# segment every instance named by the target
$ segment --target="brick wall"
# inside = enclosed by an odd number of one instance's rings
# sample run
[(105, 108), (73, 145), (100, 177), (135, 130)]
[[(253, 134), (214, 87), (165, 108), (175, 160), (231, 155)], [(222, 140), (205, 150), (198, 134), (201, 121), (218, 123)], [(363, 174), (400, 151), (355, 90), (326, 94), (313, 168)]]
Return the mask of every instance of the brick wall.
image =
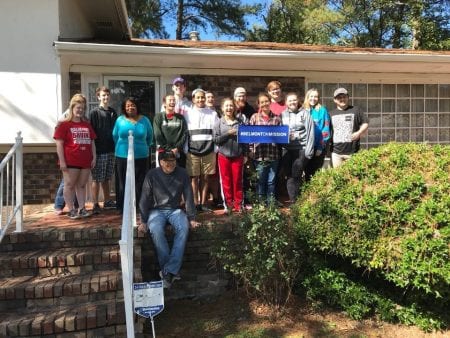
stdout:
[[(62, 174), (57, 165), (57, 156), (55, 151), (51, 153), (25, 153), (23, 156), (23, 160), (24, 170), (23, 175), (24, 183), (23, 181), (24, 193), (23, 200), (24, 204), (45, 204), (53, 202), (57, 189), (62, 178)], [(7, 178), (5, 173), (3, 184), (6, 187)], [(0, 160), (6, 155), (1, 153)], [(6, 191), (3, 196), (6, 201)], [(9, 200), (11, 197), (11, 191), (9, 194)]]
[(57, 165), (57, 157), (56, 153), (30, 153), (24, 155), (24, 204), (41, 204), (53, 202), (56, 190), (59, 185), (62, 175)]
[(242, 87), (246, 88), (249, 103), (256, 108), (256, 103), (257, 95), (261, 92), (265, 92), (266, 84), (273, 80), (278, 80), (282, 85), (282, 89), (284, 93), (295, 92), (301, 96), (304, 95), (305, 87), (305, 79), (302, 77), (285, 77), (249, 76), (217, 76), (195, 75), (181, 75), (186, 81), (189, 94), (195, 89), (201, 87), (202, 89), (212, 91), (216, 97), (216, 105), (220, 105), (221, 99), (228, 96), (233, 96), (234, 89), (237, 87)]

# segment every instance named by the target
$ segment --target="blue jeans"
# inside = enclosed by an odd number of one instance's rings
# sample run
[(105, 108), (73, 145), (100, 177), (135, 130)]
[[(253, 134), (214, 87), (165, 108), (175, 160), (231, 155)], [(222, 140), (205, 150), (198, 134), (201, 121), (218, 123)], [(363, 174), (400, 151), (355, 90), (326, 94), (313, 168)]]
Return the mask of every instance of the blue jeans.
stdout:
[[(181, 267), (186, 243), (189, 231), (189, 222), (185, 213), (180, 209), (153, 209), (150, 213), (147, 225), (155, 247), (160, 267), (164, 274), (170, 273), (174, 275), (178, 274)], [(166, 223), (171, 223), (174, 233), (174, 238), (172, 248), (170, 250), (165, 231)]]
[(258, 183), (257, 190), (258, 196), (261, 201), (265, 200), (268, 202), (275, 199), (275, 189), (276, 175), (279, 161), (256, 161), (255, 159), (254, 163), (256, 170), (258, 178)]
[(54, 203), (54, 208), (58, 210), (60, 210), (64, 209), (65, 205), (65, 202), (63, 194), (64, 186), (64, 180), (61, 180), (60, 184), (57, 190)]

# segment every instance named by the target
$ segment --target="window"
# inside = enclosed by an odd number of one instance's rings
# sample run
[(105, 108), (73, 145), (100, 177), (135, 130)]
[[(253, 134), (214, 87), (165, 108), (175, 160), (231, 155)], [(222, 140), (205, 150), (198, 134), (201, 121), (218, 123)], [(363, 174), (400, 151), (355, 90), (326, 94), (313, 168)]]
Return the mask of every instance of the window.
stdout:
[(322, 96), (322, 103), (330, 110), (334, 109), (333, 94), (334, 90), (339, 87), (344, 87), (349, 91), (350, 99), (350, 104), (360, 106), (369, 118), (369, 128), (368, 133), (361, 141), (361, 147), (369, 148), (392, 141), (403, 142), (424, 142), (444, 144), (450, 144), (450, 84), (395, 84), (339, 83), (309, 83), (307, 88), (317, 88)]

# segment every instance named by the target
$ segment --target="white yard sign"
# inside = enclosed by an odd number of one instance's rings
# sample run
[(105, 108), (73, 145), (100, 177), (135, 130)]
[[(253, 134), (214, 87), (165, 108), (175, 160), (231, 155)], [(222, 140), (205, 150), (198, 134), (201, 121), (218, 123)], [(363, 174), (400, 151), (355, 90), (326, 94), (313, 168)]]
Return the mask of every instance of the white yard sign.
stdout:
[(154, 322), (153, 318), (164, 310), (164, 300), (163, 281), (151, 281), (153, 282), (135, 283), (133, 284), (133, 288), (134, 310), (137, 314), (146, 318), (150, 318), (152, 323), (153, 338), (155, 334)]

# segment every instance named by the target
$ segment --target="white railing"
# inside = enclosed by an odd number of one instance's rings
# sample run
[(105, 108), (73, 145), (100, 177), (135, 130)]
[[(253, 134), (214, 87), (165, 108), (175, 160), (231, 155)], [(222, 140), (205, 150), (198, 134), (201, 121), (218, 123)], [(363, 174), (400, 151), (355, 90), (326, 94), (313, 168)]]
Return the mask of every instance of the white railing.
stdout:
[(23, 147), (21, 133), (18, 131), (15, 143), (7, 154), (0, 163), (0, 225), (0, 242), (1, 242), (6, 233), (8, 228), (12, 223), (15, 215), (16, 232), (23, 232)]
[(135, 186), (134, 146), (133, 134), (130, 130), (128, 138), (128, 147), (127, 166), (125, 190), (123, 209), (122, 226), (121, 231), (120, 250), (124, 299), (125, 313), (127, 332), (127, 338), (134, 338), (134, 318), (133, 295), (132, 291), (134, 271), (133, 270), (133, 241), (134, 229), (136, 226), (136, 209)]

